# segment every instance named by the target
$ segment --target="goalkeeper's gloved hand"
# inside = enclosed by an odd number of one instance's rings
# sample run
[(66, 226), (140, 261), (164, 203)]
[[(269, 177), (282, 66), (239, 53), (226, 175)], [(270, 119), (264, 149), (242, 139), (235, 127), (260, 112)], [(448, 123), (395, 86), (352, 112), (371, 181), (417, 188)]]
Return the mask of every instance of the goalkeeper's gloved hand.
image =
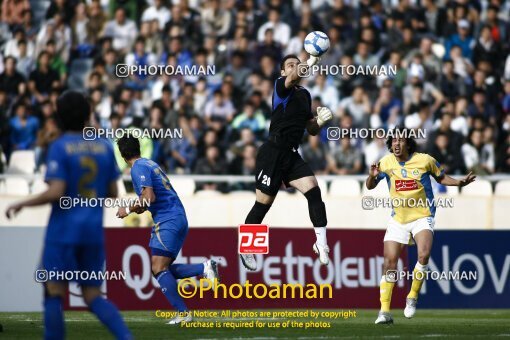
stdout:
[(320, 57), (310, 55), (309, 59), (306, 62), (309, 67), (310, 67), (319, 63), (321, 59)]
[(320, 127), (324, 125), (325, 123), (333, 118), (333, 115), (330, 109), (326, 107), (318, 107), (317, 110), (317, 123)]

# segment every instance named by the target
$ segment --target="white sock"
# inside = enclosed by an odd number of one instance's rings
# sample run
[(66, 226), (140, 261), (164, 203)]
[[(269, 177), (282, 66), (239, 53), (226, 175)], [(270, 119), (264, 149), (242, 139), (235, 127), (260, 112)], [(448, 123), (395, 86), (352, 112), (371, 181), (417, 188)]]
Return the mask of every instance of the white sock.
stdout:
[(327, 246), (326, 229), (326, 227), (316, 227), (314, 228), (317, 240), (317, 244), (321, 246)]
[(416, 269), (420, 271), (424, 272), (428, 270), (428, 264), (426, 265), (422, 265), (421, 263), (417, 262), (415, 266), (415, 270)]

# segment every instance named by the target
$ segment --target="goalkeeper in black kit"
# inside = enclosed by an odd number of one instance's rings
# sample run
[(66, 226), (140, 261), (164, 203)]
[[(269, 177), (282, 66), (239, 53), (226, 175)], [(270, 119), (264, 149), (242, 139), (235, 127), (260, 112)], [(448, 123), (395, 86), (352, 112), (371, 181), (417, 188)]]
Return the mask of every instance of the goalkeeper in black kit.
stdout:
[[(329, 249), (327, 245), (326, 230), (327, 221), (325, 205), (322, 200), (320, 188), (313, 172), (297, 151), (305, 131), (312, 135), (317, 135), (324, 124), (332, 118), (332, 113), (327, 107), (318, 107), (316, 116), (312, 113), (311, 102), (311, 96), (308, 90), (298, 84), (301, 79), (300, 74), (308, 73), (303, 68), (311, 67), (319, 62), (320, 58), (312, 56), (305, 63), (301, 63), (296, 55), (286, 55), (280, 64), (281, 76), (275, 81), (272, 102), (271, 121), (268, 140), (259, 148), (256, 160), (256, 201), (245, 220), (245, 224), (260, 224), (269, 210), (283, 181), (286, 186), (294, 187), (304, 195), (308, 201), (309, 215), (316, 234), (316, 241), (313, 245), (313, 250), (319, 257), (320, 262), (326, 266), (329, 262)], [(253, 254), (241, 254), (241, 260), (246, 269), (253, 271), (257, 269), (257, 263)]]

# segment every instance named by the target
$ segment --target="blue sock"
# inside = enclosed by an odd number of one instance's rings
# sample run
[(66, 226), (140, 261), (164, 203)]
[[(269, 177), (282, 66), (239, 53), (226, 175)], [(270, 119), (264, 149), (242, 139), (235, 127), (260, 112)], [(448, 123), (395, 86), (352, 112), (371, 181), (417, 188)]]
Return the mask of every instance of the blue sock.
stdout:
[(116, 306), (109, 301), (99, 296), (90, 303), (89, 307), (92, 313), (94, 313), (98, 318), (110, 331), (118, 339), (131, 339), (132, 337), (130, 332), (123, 320), (121, 315), (118, 310)]
[(64, 325), (64, 319), (63, 312), (62, 301), (60, 297), (52, 297), (46, 296), (44, 299), (44, 323), (45, 327), (44, 338), (48, 340), (51, 339), (51, 340), (64, 339), (65, 330)]
[(197, 276), (198, 275), (202, 275), (204, 271), (204, 264), (174, 264), (169, 267), (169, 268), (175, 279), (179, 279)]
[(181, 297), (177, 291), (177, 282), (175, 278), (170, 270), (166, 270), (161, 272), (156, 275), (156, 279), (161, 287), (162, 292), (170, 303), (178, 312), (182, 312), (187, 311), (187, 308), (182, 297)]

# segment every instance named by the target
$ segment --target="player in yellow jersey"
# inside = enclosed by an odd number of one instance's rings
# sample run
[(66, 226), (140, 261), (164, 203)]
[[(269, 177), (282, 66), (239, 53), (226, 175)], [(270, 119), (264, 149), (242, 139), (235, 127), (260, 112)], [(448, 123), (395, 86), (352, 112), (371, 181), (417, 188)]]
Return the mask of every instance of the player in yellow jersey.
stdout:
[(390, 154), (386, 155), (377, 163), (372, 164), (366, 182), (367, 189), (374, 189), (383, 178), (387, 181), (392, 202), (399, 200), (394, 206), (384, 239), (384, 259), (383, 274), (380, 284), (380, 293), (381, 309), (375, 324), (389, 324), (394, 322), (390, 312), (390, 306), (392, 290), (397, 278), (396, 273), (397, 261), (404, 246), (417, 243), (418, 260), (413, 271), (414, 277), (410, 291), (406, 299), (406, 307), (403, 314), (408, 318), (414, 317), (418, 295), (425, 275), (415, 274), (419, 272), (426, 272), (433, 240), (435, 208), (430, 176), (434, 178), (438, 183), (448, 186), (457, 186), (462, 187), (474, 181), (476, 177), (470, 173), (461, 180), (457, 180), (445, 174), (440, 164), (428, 154), (416, 152), (416, 143), (408, 129), (398, 127), (390, 132), (386, 142)]

